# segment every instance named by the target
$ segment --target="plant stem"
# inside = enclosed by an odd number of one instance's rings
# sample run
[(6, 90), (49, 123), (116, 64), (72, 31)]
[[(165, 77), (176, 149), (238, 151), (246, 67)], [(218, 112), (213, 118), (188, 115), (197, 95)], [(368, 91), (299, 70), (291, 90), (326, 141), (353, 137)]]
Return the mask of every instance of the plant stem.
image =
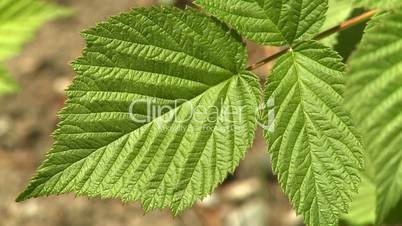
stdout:
[[(375, 15), (378, 11), (377, 9), (373, 9), (373, 10), (368, 11), (358, 16), (352, 18), (336, 26), (322, 32), (316, 35), (313, 39), (316, 40), (320, 40), (339, 32), (347, 29), (365, 21), (366, 21)], [(254, 64), (251, 65), (246, 69), (251, 71), (256, 69), (278, 58), (291, 50), (291, 47), (288, 47)]]

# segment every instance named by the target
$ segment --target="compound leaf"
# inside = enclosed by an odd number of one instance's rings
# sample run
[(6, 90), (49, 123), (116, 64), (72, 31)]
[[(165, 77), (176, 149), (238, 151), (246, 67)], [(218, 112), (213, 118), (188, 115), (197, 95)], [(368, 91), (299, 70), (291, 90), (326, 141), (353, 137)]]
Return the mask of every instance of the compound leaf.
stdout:
[(337, 225), (340, 215), (348, 211), (352, 196), (357, 190), (359, 183), (359, 171), (363, 166), (362, 145), (360, 139), (353, 126), (349, 114), (343, 109), (343, 93), (344, 83), (343, 78), (344, 66), (341, 62), (341, 58), (332, 50), (314, 41), (303, 42), (279, 59), (267, 81), (265, 95), (266, 101), (275, 103), (268, 106), (268, 111), (274, 111), (275, 117), (272, 130), (267, 130), (265, 134), (271, 155), (273, 168), (285, 193), (288, 195), (298, 214), (303, 214), (306, 225)]
[(200, 5), (208, 12), (229, 24), (247, 38), (260, 44), (273, 45), (290, 45), (297, 41), (304, 39), (308, 39), (318, 32), (325, 20), (325, 15), (328, 5), (328, 0), (289, 0), (285, 1), (271, 0), (195, 0), (195, 3)]
[(396, 205), (402, 194), (402, 115), (401, 107), (402, 97), (402, 9), (397, 9), (378, 16), (370, 22), (363, 40), (350, 62), (350, 70), (348, 74), (347, 103), (363, 134), (368, 148), (367, 155), (373, 163), (374, 171), (374, 181), (376, 189), (376, 224), (381, 224), (391, 209)]
[(141, 200), (146, 211), (156, 208), (170, 207), (175, 215), (210, 193), (228, 174), (233, 171), (252, 143), (256, 125), (256, 112), (259, 102), (260, 91), (258, 79), (252, 74), (243, 70), (246, 66), (247, 56), (246, 48), (240, 37), (219, 21), (189, 9), (184, 11), (172, 8), (151, 8), (147, 9), (136, 9), (112, 18), (83, 33), (87, 43), (83, 56), (73, 64), (78, 74), (68, 92), (68, 100), (65, 108), (60, 114), (60, 123), (55, 135), (56, 143), (27, 189), (18, 197), (18, 201), (40, 196), (70, 192), (93, 197), (111, 198), (116, 197), (124, 201)]

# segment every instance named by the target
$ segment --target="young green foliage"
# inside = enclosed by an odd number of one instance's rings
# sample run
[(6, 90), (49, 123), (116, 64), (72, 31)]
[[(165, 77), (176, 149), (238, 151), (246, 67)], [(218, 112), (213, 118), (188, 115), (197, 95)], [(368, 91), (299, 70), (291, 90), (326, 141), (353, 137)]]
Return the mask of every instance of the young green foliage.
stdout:
[(318, 32), (325, 20), (325, 15), (328, 5), (327, 0), (289, 0), (285, 1), (271, 0), (195, 0), (195, 3), (201, 6), (210, 13), (220, 19), (232, 26), (247, 38), (261, 44), (282, 46), (283, 45), (291, 45), (297, 41), (309, 39)]
[(272, 167), (279, 177), (279, 182), (299, 214), (303, 214), (306, 225), (337, 225), (340, 214), (348, 211), (352, 193), (357, 191), (359, 183), (359, 169), (363, 166), (362, 145), (349, 116), (343, 108), (343, 90), (344, 86), (343, 77), (344, 66), (341, 62), (341, 58), (332, 50), (314, 41), (309, 41), (300, 44), (278, 60), (272, 71), (266, 85), (265, 94), (266, 100), (275, 100), (275, 105), (269, 110), (275, 112), (274, 130), (265, 132), (272, 158)]
[[(358, 169), (362, 167), (362, 145), (354, 130), (349, 116), (342, 107), (343, 101), (342, 93), (344, 68), (338, 55), (329, 49), (314, 42), (305, 42), (280, 59), (268, 80), (266, 91), (266, 101), (273, 100), (275, 104), (275, 124), (272, 134), (267, 134), (274, 169), (279, 175), (281, 185), (297, 209), (298, 213), (304, 215), (306, 223), (310, 225), (336, 225), (340, 214), (347, 212), (353, 191), (357, 191), (359, 180)], [(312, 37), (321, 27), (327, 5), (327, 1), (289, 1), (285, 2), (273, 1), (220, 1), (198, 0), (195, 2), (204, 7), (207, 11), (231, 25), (247, 38), (263, 44), (280, 45), (297, 45), (298, 41)], [(317, 172), (322, 172), (325, 176), (317, 176)], [(332, 92), (325, 91), (329, 87)], [(322, 111), (320, 107), (327, 110)]]
[(347, 105), (352, 111), (354, 117), (364, 136), (367, 147), (367, 157), (372, 163), (376, 193), (376, 224), (380, 225), (393, 207), (397, 204), (401, 197), (402, 191), (402, 117), (401, 109), (402, 99), (401, 83), (402, 79), (402, 9), (396, 9), (378, 16), (370, 23), (363, 40), (359, 48), (350, 61), (350, 70), (348, 74), (347, 99)]
[[(83, 54), (73, 65), (78, 75), (68, 90), (68, 101), (60, 116), (61, 121), (55, 135), (55, 145), (29, 186), (16, 200), (20, 201), (37, 196), (73, 192), (79, 195), (98, 196), (103, 198), (116, 197), (124, 201), (141, 200), (146, 211), (156, 208), (170, 207), (176, 215), (196, 201), (208, 195), (238, 164), (252, 143), (256, 126), (256, 110), (259, 103), (260, 91), (258, 79), (251, 73), (244, 70), (247, 60), (246, 48), (240, 37), (219, 21), (189, 9), (183, 11), (175, 8), (139, 8), (115, 17), (83, 33), (87, 46)], [(148, 119), (146, 101), (158, 107), (171, 108), (155, 118)], [(182, 103), (177, 103), (176, 99), (187, 99)], [(131, 105), (132, 114), (128, 114)]]
[[(140, 200), (147, 211), (168, 206), (176, 215), (208, 194), (234, 170), (252, 143), (256, 124), (257, 109), (261, 98), (259, 81), (252, 72), (246, 71), (247, 52), (241, 36), (217, 19), (191, 9), (181, 10), (173, 8), (141, 8), (116, 16), (83, 33), (87, 46), (82, 56), (72, 64), (78, 75), (67, 92), (68, 101), (59, 116), (61, 121), (55, 134), (55, 144), (28, 187), (16, 200), (21, 201), (34, 197), (72, 192), (93, 197), (118, 198), (124, 201)], [(358, 189), (363, 162), (363, 145), (344, 106), (343, 90), (345, 66), (336, 52), (316, 41), (310, 40), (321, 29), (328, 6), (327, 0), (292, 0), (288, 1), (260, 0), (196, 0), (205, 10), (225, 22), (247, 38), (262, 44), (285, 45), (291, 48), (276, 63), (267, 81), (264, 99), (270, 104), (264, 115), (274, 112), (274, 124), (265, 132), (274, 171), (278, 175), (280, 184), (299, 214), (303, 214), (306, 225), (337, 225), (339, 217), (349, 210), (351, 201)], [(352, 81), (357, 81), (349, 96), (366, 91), (373, 95), (378, 93), (370, 84), (358, 80), (387, 69), (387, 65), (394, 69), (386, 72), (397, 79), (399, 63), (393, 54), (400, 50), (399, 33), (386, 35), (368, 35), (367, 47), (363, 47), (352, 64)], [(378, 123), (386, 128), (385, 137), (369, 138), (382, 144), (398, 129), (400, 125), (387, 128), (388, 123), (377, 120), (373, 125), (361, 126), (365, 131)], [(379, 179), (388, 185), (381, 190), (396, 187), (396, 175), (380, 174)], [(357, 106), (354, 110), (357, 117), (375, 113), (366, 110), (373, 106)], [(374, 47), (388, 41), (393, 48), (377, 53)], [(390, 59), (375, 66), (373, 62), (391, 53)], [(160, 110), (158, 115), (150, 115), (148, 103)], [(387, 107), (398, 102), (376, 103), (383, 98), (376, 98), (373, 103)], [(380, 114), (397, 114), (396, 108), (389, 112), (376, 111)], [(373, 68), (365, 67), (359, 61), (369, 61)], [(390, 19), (384, 29), (398, 22)], [(395, 139), (389, 148), (397, 147), (399, 141)], [(367, 73), (358, 74), (363, 66)], [(366, 59), (359, 59), (359, 55), (368, 55)], [(356, 99), (368, 99), (358, 94)], [(349, 4), (341, 5), (349, 10)], [(393, 197), (385, 197), (384, 203)], [(396, 88), (395, 95), (400, 95)]]
[[(69, 14), (68, 10), (37, 0), (0, 0), (0, 63), (9, 58), (17, 54), (21, 49), (24, 43), (31, 39), (36, 30), (44, 23), (59, 16)], [(17, 86), (10, 76), (3, 67), (0, 71), (0, 94), (8, 93), (14, 91)]]

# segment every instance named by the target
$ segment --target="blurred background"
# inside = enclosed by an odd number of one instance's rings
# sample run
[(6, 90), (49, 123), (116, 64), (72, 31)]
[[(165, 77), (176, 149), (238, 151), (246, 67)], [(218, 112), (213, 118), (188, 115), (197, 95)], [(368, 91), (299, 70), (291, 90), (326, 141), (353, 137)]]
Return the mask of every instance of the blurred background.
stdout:
[[(81, 54), (84, 43), (79, 33), (84, 29), (93, 26), (107, 17), (132, 8), (161, 4), (174, 4), (182, 8), (187, 1), (155, 0), (54, 0), (53, 2), (75, 11), (72, 15), (54, 20), (42, 26), (31, 41), (25, 45), (21, 54), (6, 62), (7, 68), (16, 79), (21, 89), (15, 94), (0, 97), (0, 226), (143, 226), (289, 226), (302, 225), (301, 220), (295, 214), (272, 174), (261, 131), (257, 132), (254, 147), (250, 150), (234, 175), (229, 177), (212, 195), (185, 212), (179, 217), (173, 218), (168, 211), (155, 211), (145, 216), (138, 202), (124, 205), (118, 200), (102, 200), (83, 198), (76, 198), (72, 195), (34, 199), (21, 203), (13, 202), (17, 195), (22, 191), (50, 148), (53, 141), (51, 135), (58, 121), (56, 115), (63, 106), (65, 99), (64, 90), (72, 81), (74, 73), (69, 63)], [(258, 47), (252, 43), (248, 43), (251, 63), (275, 52), (276, 49)], [(270, 64), (256, 71), (264, 81), (269, 70)]]

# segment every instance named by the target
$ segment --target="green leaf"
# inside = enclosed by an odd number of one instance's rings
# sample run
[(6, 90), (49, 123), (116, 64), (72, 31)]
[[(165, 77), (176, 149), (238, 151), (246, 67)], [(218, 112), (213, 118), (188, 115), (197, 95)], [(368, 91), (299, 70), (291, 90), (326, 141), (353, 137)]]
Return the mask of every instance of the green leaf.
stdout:
[[(351, 55), (357, 48), (357, 47), (361, 40), (364, 33), (365, 28), (367, 24), (365, 23), (360, 23), (338, 33), (337, 38), (336, 36), (337, 43), (333, 46), (334, 50), (338, 52), (342, 57), (344, 62), (348, 62), (349, 59)], [(350, 18), (352, 18), (358, 16), (362, 14), (366, 11), (364, 8), (355, 8), (351, 14)]]
[(351, 12), (353, 11), (354, 5), (350, 0), (329, 0), (328, 5), (329, 5), (327, 14), (327, 18), (321, 30), (323, 31), (331, 28), (338, 25), (343, 22), (349, 17)]
[(401, 6), (402, 4), (400, 0), (355, 0), (355, 4), (358, 6), (363, 6), (373, 8), (377, 8), (390, 9)]
[[(363, 175), (362, 178), (362, 182), (359, 187), (359, 193), (353, 197), (353, 201), (351, 205), (351, 210), (348, 214), (341, 217), (348, 222), (348, 225), (365, 226), (374, 224), (376, 216), (375, 217), (376, 207), (376, 189), (375, 182), (368, 178), (367, 176)], [(402, 222), (401, 209), (402, 211), (402, 199), (400, 199), (397, 205), (392, 208), (384, 221), (385, 224), (395, 225)], [(370, 167), (366, 165), (366, 168)]]
[(30, 39), (31, 39), (34, 33), (43, 23), (60, 16), (69, 14), (70, 11), (60, 7), (51, 4), (36, 0), (1, 0), (0, 5), (0, 61), (13, 56), (19, 52), (23, 44)]
[(366, 176), (362, 176), (362, 181), (359, 187), (359, 192), (353, 197), (353, 201), (351, 205), (351, 210), (348, 214), (343, 216), (343, 220), (344, 219), (351, 225), (369, 225), (373, 223), (375, 219), (375, 204), (376, 202), (375, 187), (374, 183)]
[[(338, 52), (343, 58), (343, 62), (347, 62), (348, 59), (353, 51), (356, 49), (357, 45), (361, 40), (364, 30), (366, 23), (361, 23), (354, 26), (325, 38), (326, 39), (321, 40), (322, 43), (328, 46), (333, 46), (334, 50)], [(355, 8), (353, 1), (347, 0), (329, 0), (329, 6), (327, 15), (327, 19), (323, 27), (322, 32), (337, 26), (343, 22), (348, 20), (361, 14), (365, 12), (365, 8)]]
[[(324, 31), (338, 25), (346, 20), (350, 15), (353, 10), (353, 2), (349, 0), (329, 0), (328, 4), (329, 4), (327, 15), (325, 22), (321, 30), (322, 31)], [(339, 35), (335, 34), (333, 35), (328, 37), (321, 41), (323, 43), (328, 46), (332, 46), (336, 44), (337, 36)]]
[(271, 155), (273, 168), (285, 193), (288, 195), (298, 214), (303, 214), (306, 225), (337, 225), (340, 214), (348, 211), (352, 194), (356, 192), (359, 184), (359, 169), (363, 166), (362, 144), (353, 126), (349, 115), (343, 108), (343, 93), (344, 83), (343, 78), (344, 66), (341, 62), (341, 58), (332, 50), (314, 41), (309, 41), (300, 44), (278, 60), (269, 77), (266, 86), (265, 98), (269, 102), (274, 102), (268, 110), (275, 113), (273, 128), (265, 132)]
[[(83, 33), (87, 46), (83, 54), (73, 65), (78, 74), (68, 92), (68, 100), (65, 108), (60, 114), (60, 122), (55, 137), (56, 143), (27, 189), (16, 199), (20, 201), (33, 197), (70, 192), (80, 195), (107, 198), (117, 197), (124, 201), (141, 200), (146, 212), (155, 208), (170, 207), (175, 215), (210, 193), (238, 164), (252, 143), (256, 126), (256, 112), (260, 97), (259, 81), (254, 75), (242, 69), (246, 67), (247, 51), (240, 37), (219, 21), (189, 9), (184, 11), (173, 8), (152, 8), (148, 9), (136, 9), (112, 18)], [(151, 103), (163, 113), (155, 116), (149, 114), (146, 103)], [(178, 104), (176, 99), (187, 99)]]
[(271, 0), (195, 0), (195, 3), (200, 5), (208, 12), (229, 24), (241, 33), (243, 36), (260, 44), (273, 45), (290, 45), (298, 41), (308, 39), (315, 35), (321, 27), (325, 19), (325, 15), (328, 5), (328, 0), (289, 0), (285, 1)]
[(385, 220), (386, 225), (387, 224), (394, 225), (400, 224), (402, 221), (402, 214), (401, 216), (402, 210), (402, 197), (399, 201), (393, 208), (390, 212)]
[(15, 81), (9, 74), (6, 70), (6, 69), (1, 66), (3, 65), (0, 65), (0, 95), (10, 94), (11, 93), (15, 92), (18, 88), (18, 87)]
[(398, 9), (378, 16), (369, 23), (366, 33), (355, 55), (351, 58), (348, 76), (347, 99), (347, 104), (363, 133), (368, 149), (367, 154), (373, 163), (377, 198), (376, 209), (376, 224), (381, 224), (391, 208), (395, 206), (401, 197), (402, 189), (402, 113), (401, 109), (402, 99), (402, 32), (402, 10)]

